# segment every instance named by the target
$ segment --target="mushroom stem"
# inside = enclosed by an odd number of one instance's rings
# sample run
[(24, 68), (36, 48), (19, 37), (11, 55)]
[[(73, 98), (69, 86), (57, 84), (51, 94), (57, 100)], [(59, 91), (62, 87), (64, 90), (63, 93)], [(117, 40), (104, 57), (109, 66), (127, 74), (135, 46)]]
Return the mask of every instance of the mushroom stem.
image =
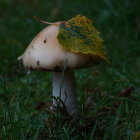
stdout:
[[(78, 104), (76, 95), (76, 91), (74, 79), (74, 73), (70, 71), (65, 71), (64, 75), (63, 76), (63, 80), (62, 77), (62, 73), (60, 72), (53, 72), (53, 88), (52, 93), (54, 97), (60, 97), (61, 101), (62, 100), (66, 107), (67, 111), (70, 115), (74, 116), (78, 114)], [(54, 100), (53, 99), (53, 104), (56, 105), (56, 101)]]

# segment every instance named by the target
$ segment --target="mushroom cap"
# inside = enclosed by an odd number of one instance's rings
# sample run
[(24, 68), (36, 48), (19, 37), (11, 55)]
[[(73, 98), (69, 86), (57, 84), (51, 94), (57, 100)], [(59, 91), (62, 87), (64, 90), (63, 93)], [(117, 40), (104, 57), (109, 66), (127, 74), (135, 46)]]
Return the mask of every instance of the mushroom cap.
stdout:
[(21, 55), (18, 59), (23, 62), (24, 66), (28, 69), (35, 69), (53, 71), (59, 71), (63, 69), (65, 64), (66, 64), (66, 69), (74, 69), (78, 68), (87, 67), (97, 64), (98, 60), (99, 60), (98, 56), (93, 56), (86, 54), (75, 53), (65, 49), (61, 45), (58, 41), (57, 37), (59, 32), (59, 26), (53, 25), (49, 25), (49, 26), (42, 30), (33, 40), (30, 44), (25, 51), (23, 55)]

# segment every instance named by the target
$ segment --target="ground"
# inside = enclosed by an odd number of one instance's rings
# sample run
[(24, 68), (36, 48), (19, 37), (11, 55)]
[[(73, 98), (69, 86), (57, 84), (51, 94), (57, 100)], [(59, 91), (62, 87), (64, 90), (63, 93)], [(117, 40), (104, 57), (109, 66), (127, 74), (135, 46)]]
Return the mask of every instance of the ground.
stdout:
[[(70, 0), (72, 1), (64, 0), (33, 0), (29, 1), (21, 0), (1, 0), (0, 3), (0, 139), (5, 140), (22, 140), (26, 139), (33, 140), (33, 139), (42, 140), (48, 139), (53, 140), (104, 140), (128, 140), (135, 139), (139, 136), (140, 124), (140, 46), (139, 38), (140, 34), (140, 18), (139, 16), (140, 10), (139, 6), (140, 4), (139, 0), (119, 0), (115, 1), (107, 0)], [(51, 72), (32, 72), (29, 74), (17, 60), (17, 57), (22, 54), (25, 49), (37, 33), (45, 27), (46, 25), (32, 18), (32, 16), (36, 16), (50, 22), (67, 20), (78, 14), (81, 14), (86, 16), (93, 20), (94, 26), (100, 31), (110, 59), (110, 64), (102, 62), (97, 66), (90, 68), (76, 71), (75, 74), (80, 115), (79, 118), (72, 119), (66, 114), (61, 114), (48, 110), (48, 104), (51, 103)]]

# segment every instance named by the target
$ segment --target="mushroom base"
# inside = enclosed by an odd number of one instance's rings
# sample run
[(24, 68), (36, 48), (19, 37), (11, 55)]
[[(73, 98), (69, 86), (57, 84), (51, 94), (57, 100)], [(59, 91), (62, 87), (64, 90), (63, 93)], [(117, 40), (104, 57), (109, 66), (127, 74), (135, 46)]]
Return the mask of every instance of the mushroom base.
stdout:
[[(76, 95), (76, 91), (74, 79), (74, 75), (73, 72), (69, 71), (65, 71), (64, 75), (63, 76), (62, 78), (62, 73), (60, 72), (53, 72), (53, 88), (52, 93), (54, 97), (60, 97), (61, 101), (62, 100), (66, 107), (67, 111), (70, 115), (74, 116), (78, 114), (78, 104)], [(53, 104), (55, 105), (57, 104), (55, 100), (53, 100)]]

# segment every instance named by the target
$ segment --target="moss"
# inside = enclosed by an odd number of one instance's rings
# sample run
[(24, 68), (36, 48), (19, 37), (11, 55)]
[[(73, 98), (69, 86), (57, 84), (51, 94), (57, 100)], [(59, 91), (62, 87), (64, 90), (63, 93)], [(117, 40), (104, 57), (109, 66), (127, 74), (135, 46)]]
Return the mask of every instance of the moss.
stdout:
[(103, 45), (103, 41), (100, 36), (100, 32), (94, 27), (91, 20), (84, 16), (79, 15), (69, 20), (64, 23), (60, 24), (59, 29), (58, 39), (59, 41), (65, 49), (69, 50), (75, 53), (89, 54), (94, 56), (98, 56), (98, 57), (103, 59), (109, 62), (109, 60), (105, 51), (105, 47)]

